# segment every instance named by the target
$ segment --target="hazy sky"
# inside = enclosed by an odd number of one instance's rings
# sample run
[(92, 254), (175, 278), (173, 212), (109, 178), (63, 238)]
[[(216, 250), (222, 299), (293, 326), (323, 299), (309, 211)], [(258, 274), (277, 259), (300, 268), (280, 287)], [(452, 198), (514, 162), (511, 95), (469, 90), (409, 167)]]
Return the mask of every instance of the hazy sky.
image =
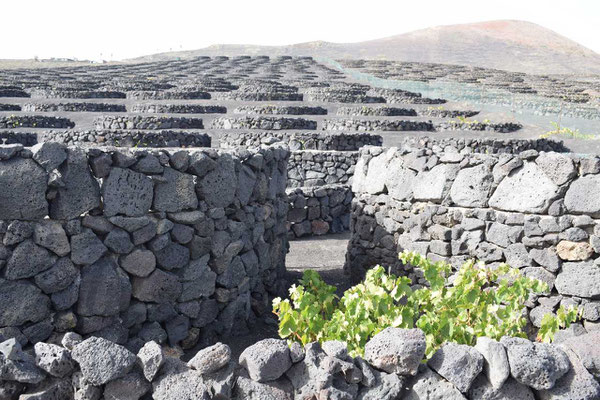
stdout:
[(0, 0), (0, 58), (73, 57), (84, 59), (122, 59), (171, 50), (190, 50), (221, 43), (280, 45), (316, 40), (339, 42), (353, 42), (384, 37), (432, 26), (500, 19), (517, 19), (531, 21), (551, 29), (600, 53), (600, 0), (391, 0), (387, 1), (373, 0), (294, 0), (191, 0), (146, 1), (130, 0)]

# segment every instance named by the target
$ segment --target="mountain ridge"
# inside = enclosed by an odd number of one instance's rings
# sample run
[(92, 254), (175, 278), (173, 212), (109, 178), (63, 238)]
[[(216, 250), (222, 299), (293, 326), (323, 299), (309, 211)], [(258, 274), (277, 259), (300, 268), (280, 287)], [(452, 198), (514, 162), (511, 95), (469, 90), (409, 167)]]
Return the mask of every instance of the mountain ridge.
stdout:
[(600, 55), (592, 50), (551, 30), (531, 22), (512, 20), (497, 20), (474, 23), (436, 26), (397, 35), (355, 43), (338, 43), (323, 41), (314, 41), (281, 46), (248, 45), (240, 44), (218, 44), (195, 50), (161, 53), (135, 58), (127, 61), (154, 61), (201, 56), (233, 55), (267, 55), (272, 56), (285, 55), (322, 57), (334, 59), (378, 59), (463, 65), (537, 74), (600, 74)]

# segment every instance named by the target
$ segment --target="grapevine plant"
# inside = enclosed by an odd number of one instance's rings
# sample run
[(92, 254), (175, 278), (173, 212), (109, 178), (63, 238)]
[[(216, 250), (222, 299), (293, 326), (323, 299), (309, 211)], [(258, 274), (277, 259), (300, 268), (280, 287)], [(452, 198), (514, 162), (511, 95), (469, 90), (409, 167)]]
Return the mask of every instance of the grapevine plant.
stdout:
[[(336, 288), (325, 283), (316, 271), (306, 270), (299, 284), (291, 286), (289, 299), (276, 298), (273, 303), (273, 312), (279, 317), (279, 335), (291, 342), (307, 343), (317, 341), (339, 340), (345, 342), (351, 355), (362, 355), (364, 347), (368, 340), (387, 327), (410, 328), (420, 328), (426, 336), (428, 358), (446, 342), (474, 345), (478, 336), (485, 336), (499, 340), (503, 336), (527, 337), (524, 331), (527, 322), (524, 312), (524, 304), (531, 294), (545, 292), (548, 288), (544, 282), (523, 276), (519, 271), (504, 264), (493, 268), (487, 267), (481, 262), (467, 261), (454, 276), (451, 283), (448, 278), (452, 270), (450, 265), (444, 262), (434, 262), (417, 253), (406, 251), (400, 254), (400, 259), (422, 271), (427, 286), (416, 288), (408, 277), (398, 277), (387, 273), (383, 267), (378, 266), (368, 271), (364, 281), (346, 291), (341, 299), (335, 295)], [(579, 317), (577, 310), (560, 307), (556, 316), (549, 314), (543, 317), (537, 340), (549, 342), (561, 327), (567, 327)]]

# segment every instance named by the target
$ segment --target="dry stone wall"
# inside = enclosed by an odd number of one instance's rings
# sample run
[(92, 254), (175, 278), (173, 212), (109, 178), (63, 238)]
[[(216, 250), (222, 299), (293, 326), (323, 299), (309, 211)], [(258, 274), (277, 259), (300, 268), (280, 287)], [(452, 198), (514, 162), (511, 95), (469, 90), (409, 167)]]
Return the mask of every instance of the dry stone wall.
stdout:
[(373, 134), (363, 133), (351, 133), (341, 132), (337, 133), (313, 132), (290, 132), (256, 131), (246, 131), (242, 132), (232, 131), (221, 133), (219, 140), (221, 148), (248, 147), (257, 147), (261, 145), (280, 142), (289, 146), (290, 150), (325, 150), (354, 151), (366, 145), (381, 146), (383, 141), (381, 136)]
[(402, 140), (403, 146), (417, 150), (425, 148), (437, 153), (451, 152), (470, 153), (495, 154), (503, 153), (508, 154), (518, 154), (524, 151), (531, 150), (550, 152), (569, 152), (562, 141), (558, 141), (545, 139), (529, 139), (531, 140), (507, 139), (477, 138), (466, 138), (414, 137), (410, 137)]
[(333, 151), (320, 151), (307, 150), (303, 151), (293, 151), (290, 156), (290, 160), (288, 164), (288, 187), (319, 186), (327, 184), (342, 184), (349, 185), (354, 171), (354, 166), (358, 158), (358, 152), (354, 151), (349, 152)]
[(98, 117), (94, 120), (95, 128), (99, 130), (109, 129), (123, 129), (132, 130), (130, 129), (145, 130), (174, 129), (204, 129), (203, 123), (201, 118), (171, 117), (143, 116), (137, 116), (133, 115), (127, 116), (119, 116), (103, 115)]
[(285, 192), (288, 152), (282, 148), (233, 151), (168, 149), (151, 151), (108, 148), (83, 149), (47, 142), (28, 149), (16, 145), (0, 146), (0, 261), (0, 335), (18, 336), (23, 341), (34, 343), (45, 340), (53, 334), (73, 330), (84, 336), (95, 335), (130, 346), (150, 340), (192, 347), (201, 335), (225, 334), (233, 329), (243, 329), (252, 312), (259, 313), (269, 308), (268, 293), (278, 289), (283, 271), (287, 244), (286, 220), (288, 204)]
[(208, 134), (196, 131), (183, 131), (163, 130), (153, 131), (131, 130), (104, 130), (88, 131), (69, 130), (65, 131), (52, 131), (41, 133), (41, 141), (52, 141), (72, 145), (92, 146), (94, 145), (143, 148), (146, 147), (211, 147), (211, 138)]
[(11, 115), (7, 116), (0, 116), (0, 129), (12, 129), (25, 127), (32, 128), (73, 128), (76, 124), (67, 118), (57, 117), (51, 117), (35, 115), (31, 116), (25, 115)]
[(126, 112), (126, 106), (118, 104), (92, 103), (27, 103), (23, 105), (23, 111), (28, 112), (56, 112), (60, 111), (73, 112)]
[(362, 276), (366, 269), (376, 264), (391, 266), (394, 272), (410, 276), (416, 282), (420, 282), (420, 274), (409, 265), (402, 265), (397, 256), (403, 249), (414, 250), (435, 260), (446, 260), (458, 268), (466, 259), (475, 258), (490, 264), (505, 262), (521, 270), (525, 274), (545, 281), (549, 286), (549, 292), (532, 299), (528, 305), (532, 324), (538, 327), (543, 315), (552, 312), (560, 305), (581, 305), (583, 310), (583, 329), (596, 330), (600, 323), (600, 204), (597, 195), (600, 191), (600, 158), (529, 150), (516, 155), (461, 154), (457, 152), (435, 153), (428, 149), (416, 150), (368, 147), (362, 150), (353, 178), (354, 201), (352, 206), (351, 239), (345, 268), (356, 278)]
[(598, 332), (566, 339), (558, 345), (531, 342), (525, 339), (505, 337), (498, 341), (483, 337), (478, 339), (474, 347), (452, 343), (445, 344), (427, 361), (423, 362), (426, 345), (425, 334), (418, 329), (386, 328), (366, 343), (363, 357), (349, 355), (345, 343), (337, 341), (310, 343), (303, 347), (296, 343), (290, 346), (281, 339), (264, 339), (246, 348), (237, 359), (233, 358), (231, 349), (226, 344), (217, 343), (199, 351), (186, 363), (170, 351), (151, 340), (138, 349), (129, 349), (106, 339), (95, 337), (85, 339), (72, 332), (56, 338), (54, 343), (37, 343), (30, 355), (14, 338), (0, 343), (0, 393), (8, 400), (128, 399), (151, 398), (156, 400), (215, 399), (250, 400), (336, 399), (359, 400), (433, 399), (456, 400), (503, 399), (525, 400), (545, 399), (595, 400), (600, 398)]

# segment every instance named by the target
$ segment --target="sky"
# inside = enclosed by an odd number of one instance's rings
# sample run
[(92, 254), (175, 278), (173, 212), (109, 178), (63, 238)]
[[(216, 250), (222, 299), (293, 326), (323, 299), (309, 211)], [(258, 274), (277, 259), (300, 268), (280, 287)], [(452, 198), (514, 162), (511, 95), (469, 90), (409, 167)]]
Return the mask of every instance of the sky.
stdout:
[(245, 44), (282, 45), (317, 40), (336, 42), (355, 42), (395, 35), (426, 27), (503, 19), (515, 19), (533, 22), (555, 31), (595, 51), (600, 53), (600, 0), (387, 0), (344, 0), (207, 0), (184, 1), (180, 0), (99, 0), (2, 0), (0, 7), (0, 59), (61, 57), (96, 60), (118, 60), (173, 50), (194, 50), (214, 44)]

